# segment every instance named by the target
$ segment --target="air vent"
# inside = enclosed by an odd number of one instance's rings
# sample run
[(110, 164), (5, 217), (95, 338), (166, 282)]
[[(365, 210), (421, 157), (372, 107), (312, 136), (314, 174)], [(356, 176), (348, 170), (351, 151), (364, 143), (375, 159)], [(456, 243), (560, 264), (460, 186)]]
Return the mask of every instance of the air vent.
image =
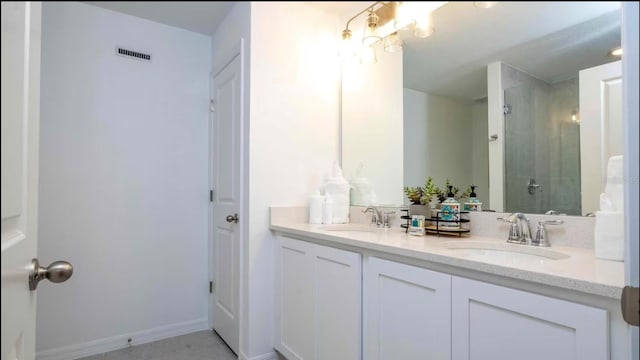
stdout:
[(139, 52), (118, 47), (116, 50), (116, 54), (118, 55), (127, 57), (143, 61), (151, 61), (151, 56), (152, 55)]

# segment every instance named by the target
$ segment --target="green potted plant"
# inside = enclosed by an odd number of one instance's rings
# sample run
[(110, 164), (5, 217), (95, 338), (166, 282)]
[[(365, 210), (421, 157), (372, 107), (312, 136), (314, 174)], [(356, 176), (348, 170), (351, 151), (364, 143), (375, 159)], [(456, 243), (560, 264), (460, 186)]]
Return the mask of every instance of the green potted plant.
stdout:
[(432, 200), (435, 198), (439, 198), (442, 192), (435, 184), (432, 178), (428, 177), (423, 187), (418, 186), (416, 187), (404, 187), (404, 191), (411, 203), (410, 206), (410, 215), (423, 215), (428, 218), (431, 218)]
[(437, 202), (440, 202), (444, 200), (444, 193), (434, 182), (432, 177), (428, 177), (425, 183), (424, 187), (425, 199), (425, 203), (429, 204), (433, 208), (437, 208)]

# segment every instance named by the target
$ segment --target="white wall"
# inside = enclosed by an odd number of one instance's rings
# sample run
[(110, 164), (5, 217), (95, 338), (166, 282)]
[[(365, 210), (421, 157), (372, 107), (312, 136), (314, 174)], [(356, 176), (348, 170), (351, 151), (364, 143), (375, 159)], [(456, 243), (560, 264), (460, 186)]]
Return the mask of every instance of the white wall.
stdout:
[(307, 205), (309, 196), (338, 157), (338, 98), (339, 74), (337, 54), (337, 42), (341, 29), (337, 18), (300, 3), (251, 3), (250, 175), (250, 209), (248, 247), (248, 322), (248, 342), (242, 350), (241, 356), (254, 357), (273, 352), (273, 269), (273, 236), (269, 229), (269, 205)]
[[(404, 199), (403, 188), (405, 182), (403, 178), (403, 103), (402, 52), (392, 53), (384, 52), (380, 43), (376, 46), (377, 56), (377, 63), (369, 65), (357, 63), (344, 64), (342, 71), (342, 162), (345, 176), (353, 177), (358, 166), (363, 165), (363, 175), (369, 179), (377, 196), (377, 204), (402, 204)], [(362, 34), (355, 29), (353, 34)]]
[(488, 144), (488, 108), (487, 97), (479, 100), (474, 101), (471, 107), (471, 158), (471, 182), (478, 186), (476, 190), (479, 199), (483, 204), (482, 209), (491, 209), (491, 205), (489, 197), (489, 173)]
[[(216, 30), (212, 38), (212, 75), (215, 76), (236, 54), (240, 53), (241, 61), (243, 88), (242, 121), (241, 130), (243, 143), (241, 147), (242, 156), (241, 172), (242, 186), (240, 213), (240, 219), (249, 219), (248, 211), (249, 205), (249, 181), (248, 177), (249, 151), (248, 153), (250, 106), (249, 98), (250, 80), (251, 28), (251, 4), (247, 2), (236, 2)], [(241, 250), (240, 289), (240, 355), (245, 357), (248, 352), (249, 337), (249, 310), (247, 298), (249, 291), (249, 265), (247, 261), (249, 221), (240, 221)], [(210, 278), (213, 279), (213, 263), (210, 263)], [(211, 310), (212, 300), (209, 296), (209, 304)], [(209, 254), (212, 254), (211, 248)]]
[(472, 180), (472, 121), (471, 104), (461, 100), (429, 94), (406, 88), (404, 88), (404, 116), (405, 186), (423, 186), (427, 177), (431, 176), (439, 187), (443, 188), (447, 178), (463, 192), (474, 180)]
[[(209, 76), (211, 62), (210, 37), (80, 3), (43, 3), (43, 22), (39, 234), (39, 259), (44, 265), (59, 259), (69, 260), (76, 268), (73, 277), (66, 283), (54, 286), (45, 283), (38, 289), (37, 348), (41, 357), (57, 355), (62, 358), (72, 358), (66, 351), (82, 351), (101, 346), (102, 351), (126, 346), (126, 336), (133, 333), (133, 343), (181, 331), (206, 328), (207, 304), (207, 139)], [(116, 45), (152, 53), (152, 62), (147, 63), (115, 55)]]

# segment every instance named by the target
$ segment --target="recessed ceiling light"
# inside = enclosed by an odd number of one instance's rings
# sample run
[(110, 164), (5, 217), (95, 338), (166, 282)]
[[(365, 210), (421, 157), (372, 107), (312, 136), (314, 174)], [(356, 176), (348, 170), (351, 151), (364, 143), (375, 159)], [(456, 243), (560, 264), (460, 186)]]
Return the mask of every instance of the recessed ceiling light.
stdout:
[(609, 54), (612, 56), (618, 56), (616, 57), (622, 56), (623, 52), (623, 49), (621, 47), (617, 47), (619, 48), (612, 49)]
[(474, 6), (480, 8), (490, 8), (495, 6), (496, 4), (497, 6), (497, 2), (474, 2)]

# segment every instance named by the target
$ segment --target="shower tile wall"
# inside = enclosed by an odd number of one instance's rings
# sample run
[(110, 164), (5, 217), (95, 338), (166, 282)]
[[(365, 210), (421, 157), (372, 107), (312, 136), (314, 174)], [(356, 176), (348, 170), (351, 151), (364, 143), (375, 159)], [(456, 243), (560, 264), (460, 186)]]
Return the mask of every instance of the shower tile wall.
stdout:
[(581, 215), (580, 151), (579, 124), (571, 120), (572, 113), (579, 114), (579, 95), (578, 78), (568, 80), (551, 84), (551, 140), (550, 153), (555, 155), (550, 158), (550, 185), (552, 204), (554, 210), (572, 215)]
[[(505, 92), (505, 104), (511, 105), (511, 113), (505, 116), (506, 141), (505, 162), (505, 191), (507, 211), (514, 211), (532, 213), (542, 213), (552, 209), (566, 214), (580, 214), (579, 130), (577, 125), (571, 122), (571, 115), (578, 107), (577, 80), (573, 79), (553, 84), (549, 84), (503, 63), (502, 70), (503, 87)], [(541, 186), (540, 191), (530, 195), (527, 189), (528, 179), (535, 179)]]

